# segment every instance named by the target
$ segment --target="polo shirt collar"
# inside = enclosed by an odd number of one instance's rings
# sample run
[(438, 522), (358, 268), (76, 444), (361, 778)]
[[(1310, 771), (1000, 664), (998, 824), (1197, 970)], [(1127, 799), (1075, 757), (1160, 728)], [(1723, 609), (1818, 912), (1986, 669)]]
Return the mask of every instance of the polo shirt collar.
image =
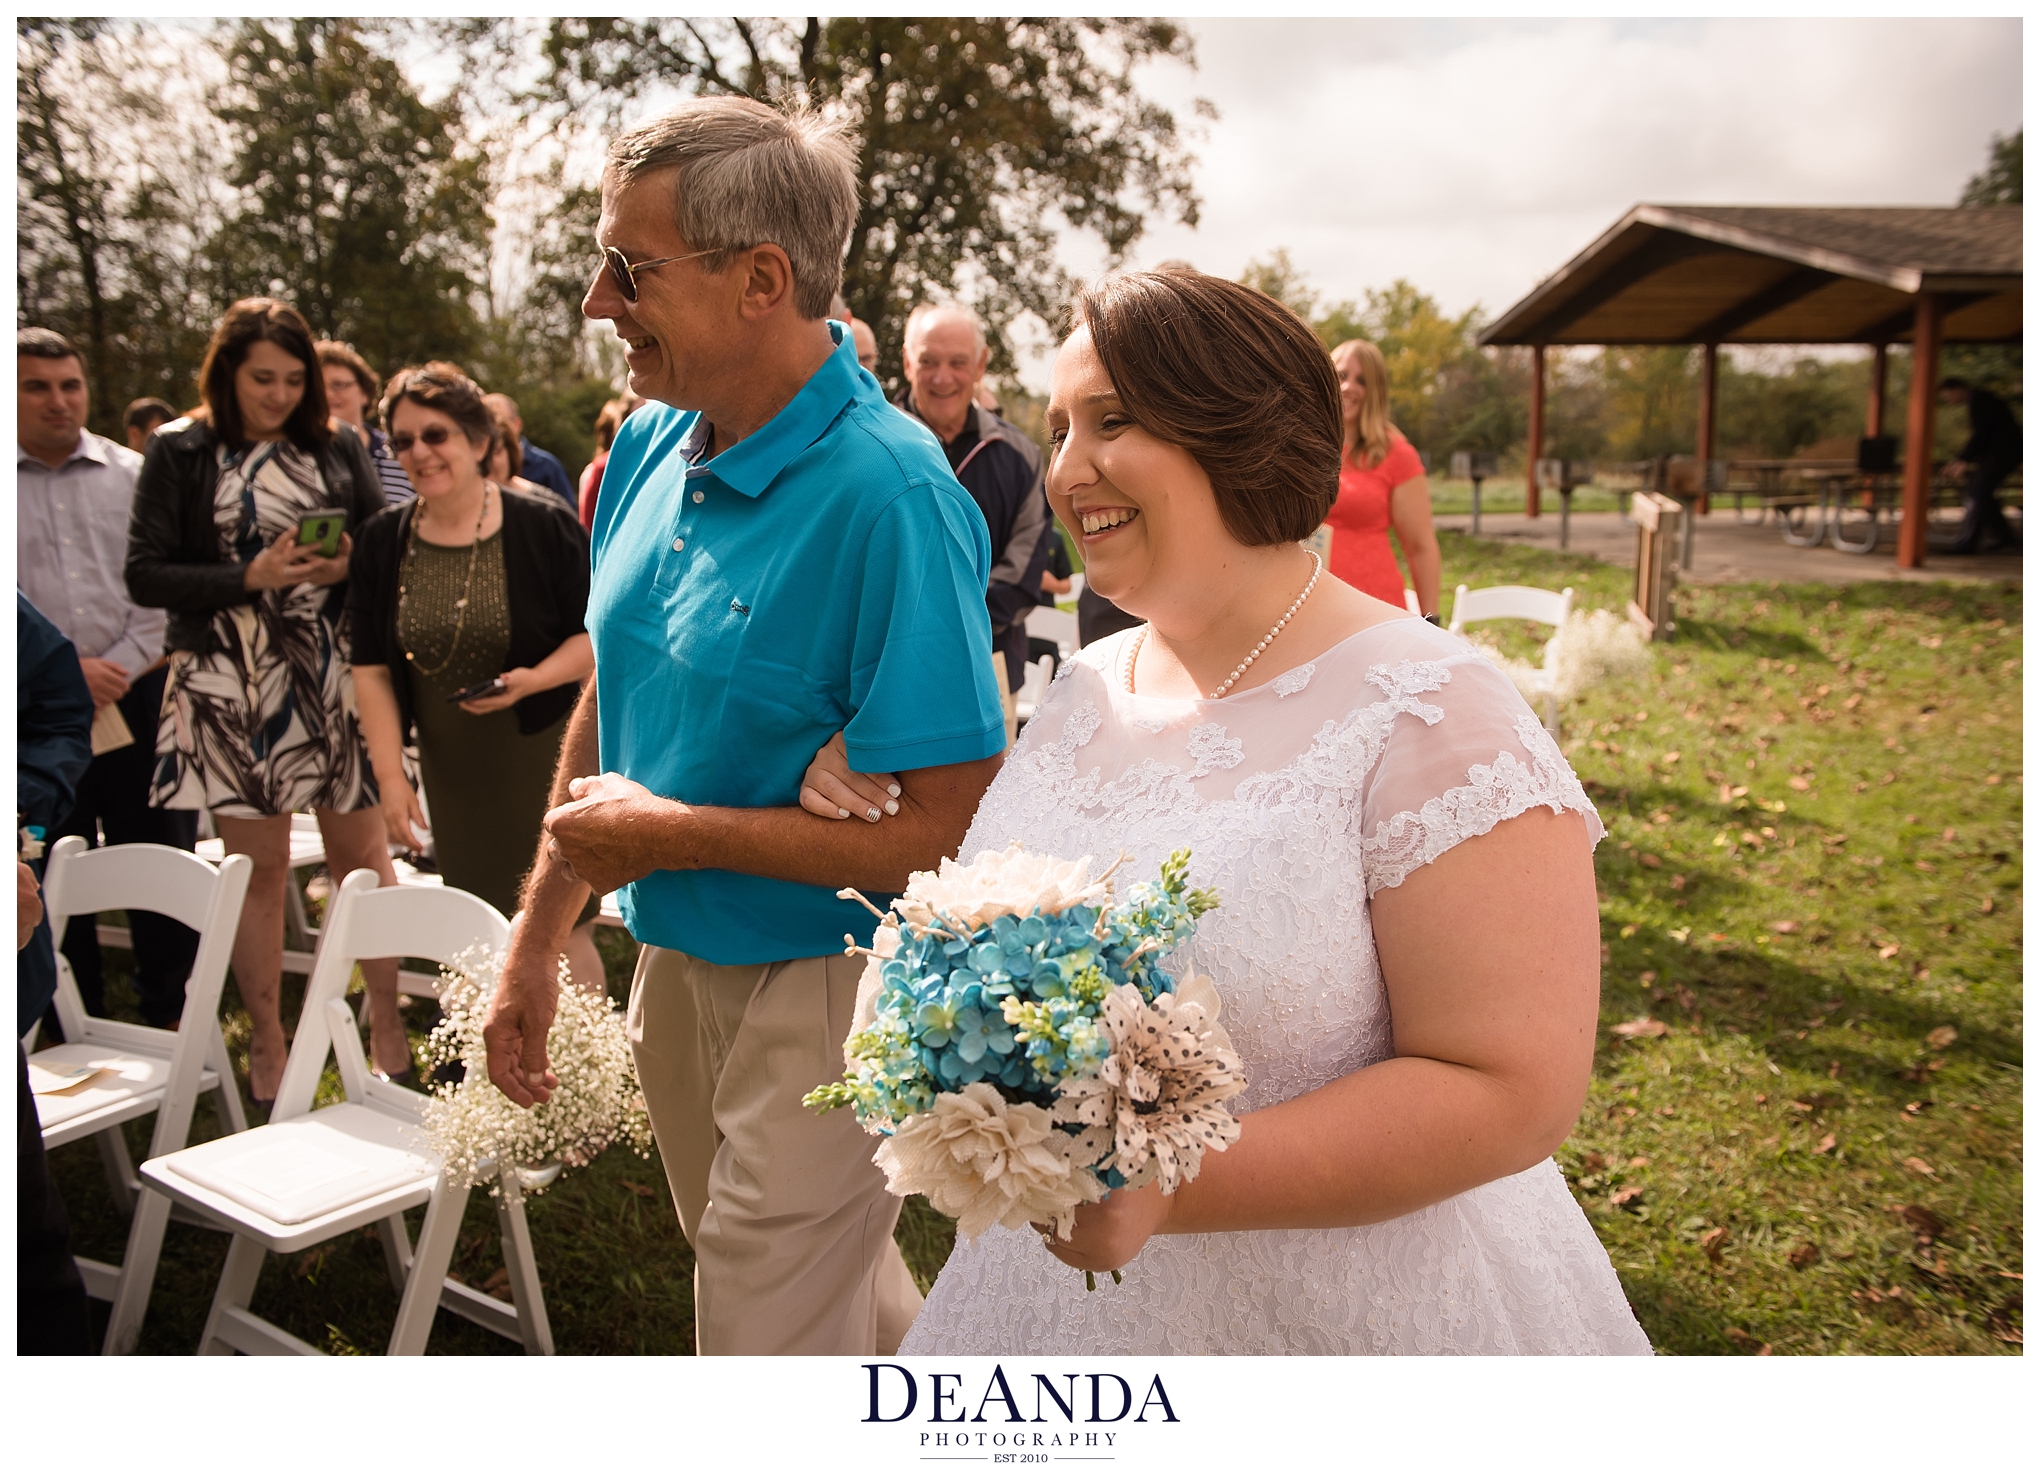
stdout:
[[(99, 443), (99, 438), (87, 430), (81, 430), (78, 444), (64, 462), (64, 466), (81, 459), (104, 465), (110, 461)], [(32, 460), (47, 467), (47, 463), (34, 456), (18, 443), (18, 465)]]
[(837, 347), (789, 402), (758, 431), (695, 468), (698, 473), (709, 474), (739, 493), (754, 498), (764, 493), (795, 458), (819, 440), (860, 389), (858, 364), (853, 340), (841, 324), (831, 321), (828, 328)]

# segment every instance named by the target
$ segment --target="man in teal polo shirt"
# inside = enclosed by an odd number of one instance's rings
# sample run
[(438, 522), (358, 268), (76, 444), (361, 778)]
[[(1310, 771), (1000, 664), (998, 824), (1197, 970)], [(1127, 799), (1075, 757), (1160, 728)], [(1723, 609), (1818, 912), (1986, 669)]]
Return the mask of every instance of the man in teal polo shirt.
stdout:
[[(589, 621), (597, 666), (567, 730), (553, 802), (487, 1029), (491, 1078), (517, 1103), (542, 1102), (554, 1085), (543, 1050), (556, 996), (556, 953), (589, 890), (623, 889), (623, 915), (643, 946), (628, 1011), (633, 1053), (683, 1227), (695, 1251), (697, 1348), (704, 1353), (891, 1354), (920, 1302), (891, 1236), (899, 1208), (852, 1120), (803, 1110), (799, 1097), (840, 1072), (861, 964), (842, 953), (845, 932), (869, 940), (870, 914), (835, 896), (846, 885), (885, 895), (956, 849), (1005, 746), (982, 608), (990, 554), (984, 522), (928, 432), (887, 405), (842, 325), (826, 320), (857, 203), (855, 157), (836, 128), (739, 98), (695, 99), (615, 141), (608, 156), (598, 237), (606, 257), (583, 306), (623, 337), (633, 390), (652, 402), (617, 433), (597, 505)], [(885, 823), (835, 823), (799, 809), (800, 780), (814, 754), (840, 732), (855, 771), (897, 774)]]

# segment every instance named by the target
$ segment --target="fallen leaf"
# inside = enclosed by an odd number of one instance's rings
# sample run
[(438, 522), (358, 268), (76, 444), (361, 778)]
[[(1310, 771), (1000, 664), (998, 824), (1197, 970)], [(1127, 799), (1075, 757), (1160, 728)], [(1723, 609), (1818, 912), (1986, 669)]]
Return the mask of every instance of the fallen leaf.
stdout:
[(1828, 1066), (1827, 1074), (1830, 1079), (1838, 1079), (1842, 1072), (1842, 1066), (1840, 1060), (1831, 1060)]
[(1675, 874), (1670, 877), (1670, 887), (1675, 891), (1683, 891), (1687, 883), (1687, 877), (1682, 874)]
[(1930, 1047), (1939, 1050), (1948, 1048), (1956, 1041), (1959, 1035), (1954, 1026), (1944, 1025), (1933, 1029), (1927, 1036), (1926, 1041)]
[(1681, 752), (1674, 750), (1666, 752), (1660, 760), (1663, 764), (1668, 765), (1675, 764), (1681, 760)]
[(1794, 776), (1788, 779), (1788, 786), (1797, 791), (1809, 791), (1812, 785), (1808, 779), (1802, 776)]
[(1995, 907), (1994, 898), (1987, 896), (1980, 902), (1979, 909), (1981, 914), (1988, 915), (1994, 913)]
[(1916, 1204), (1900, 1206), (1895, 1205), (1887, 1209), (1911, 1229), (1921, 1246), (1929, 1245), (1945, 1233), (1945, 1224), (1928, 1208)]
[(507, 1266), (496, 1270), (482, 1285), (483, 1292), (508, 1302), (512, 1297), (509, 1288), (510, 1277)]
[(1800, 929), (1800, 923), (1795, 920), (1787, 919), (1771, 923), (1769, 929), (1775, 933), (1782, 935), (1789, 935), (1797, 933)]
[(1662, 867), (1663, 860), (1658, 856), (1650, 853), (1641, 853), (1638, 860), (1644, 867), (1656, 869)]
[(1935, 1171), (1930, 1165), (1920, 1158), (1913, 1156), (1905, 1158), (1903, 1164), (1905, 1168), (1919, 1175), (1930, 1178), (1935, 1178)]
[(1879, 948), (1878, 954), (1881, 959), (1890, 959), (1898, 955), (1901, 948), (1896, 944), (1889, 944)]
[(1823, 1155), (1833, 1150), (1836, 1145), (1836, 1137), (1832, 1132), (1823, 1137), (1815, 1150), (1815, 1155)]
[(658, 1194), (654, 1188), (627, 1179), (620, 1182), (629, 1191), (642, 1198), (656, 1200)]
[(1638, 1155), (1629, 1159), (1627, 1165), (1632, 1168), (1643, 1168), (1652, 1165), (1652, 1160), (1648, 1156)]
[(1601, 1172), (1607, 1165), (1607, 1159), (1603, 1154), (1596, 1152), (1589, 1152), (1581, 1160), (1581, 1169), (1588, 1174)]
[(1612, 1194), (1609, 1199), (1610, 1205), (1620, 1209), (1640, 1199), (1644, 1190), (1640, 1187), (1625, 1187)]
[(1648, 985), (1654, 983), (1658, 980), (1658, 973), (1654, 970), (1646, 970), (1639, 974), (1639, 984)]
[(1618, 1036), (1631, 1039), (1660, 1037), (1668, 1033), (1668, 1024), (1645, 1016), (1612, 1027), (1610, 1031)]
[(1791, 1267), (1798, 1270), (1804, 1270), (1820, 1260), (1820, 1250), (1813, 1243), (1801, 1243), (1792, 1250), (1787, 1260)]
[(1668, 1105), (1660, 1108), (1655, 1112), (1660, 1116), (1665, 1117), (1672, 1117), (1675, 1113), (1675, 1107)]
[(1710, 1259), (1718, 1263), (1728, 1231), (1727, 1227), (1715, 1227), (1704, 1233), (1699, 1240), (1699, 1245)]

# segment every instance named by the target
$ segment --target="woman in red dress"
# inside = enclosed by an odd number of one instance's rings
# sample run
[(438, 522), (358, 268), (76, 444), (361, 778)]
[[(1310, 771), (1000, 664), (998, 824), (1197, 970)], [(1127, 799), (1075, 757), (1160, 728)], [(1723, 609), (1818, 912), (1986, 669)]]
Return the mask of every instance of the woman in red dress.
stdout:
[(1398, 606), (1405, 606), (1404, 581), (1388, 538), (1392, 527), (1410, 571), (1421, 613), (1436, 623), (1439, 604), (1440, 555), (1432, 520), (1426, 475), (1417, 452), (1389, 421), (1388, 376), (1380, 349), (1363, 340), (1349, 340), (1332, 351), (1341, 389), (1345, 441), (1338, 495), (1323, 529), (1330, 534), (1328, 570), (1355, 588)]

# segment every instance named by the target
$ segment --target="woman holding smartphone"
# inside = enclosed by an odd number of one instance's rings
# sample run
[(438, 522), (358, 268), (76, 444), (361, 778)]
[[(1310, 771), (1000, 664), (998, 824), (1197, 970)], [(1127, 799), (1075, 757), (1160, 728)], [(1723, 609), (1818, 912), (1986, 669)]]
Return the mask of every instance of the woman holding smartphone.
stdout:
[[(253, 297), (230, 306), (211, 338), (200, 372), (202, 408), (153, 436), (136, 483), (125, 575), (136, 604), (167, 609), (171, 662), (157, 737), (154, 806), (209, 810), (228, 853), (246, 853), (255, 864), (232, 954), (236, 984), (251, 1019), (249, 1090), (259, 1104), (273, 1099), (287, 1053), (279, 1001), (291, 813), (310, 807), (319, 821), (332, 873), (368, 867), (395, 884), (377, 813), (379, 796), (357, 722), (343, 615), (351, 536), (385, 504), (375, 465), (351, 428), (332, 428), (314, 343), (301, 316), (280, 301)], [(372, 1003), (372, 1051), (379, 1071), (400, 1079), (411, 1070), (409, 1049), (397, 1010), (395, 959), (363, 964)]]
[[(426, 814), (402, 767), (403, 746), (414, 734), (439, 870), (448, 885), (477, 894), (507, 915), (516, 914), (521, 881), (537, 842), (569, 713), (594, 662), (584, 620), (589, 582), (589, 543), (574, 514), (550, 491), (526, 492), (506, 487), (486, 474), (496, 425), (478, 387), (451, 363), (403, 369), (390, 383), (381, 408), (392, 446), (417, 493), (416, 502), (386, 510), (362, 528), (353, 555), (349, 594), (356, 689), (389, 839), (408, 848), (422, 843)], [(605, 986), (591, 931), (598, 901), (592, 898), (566, 949), (576, 983), (595, 992)]]

